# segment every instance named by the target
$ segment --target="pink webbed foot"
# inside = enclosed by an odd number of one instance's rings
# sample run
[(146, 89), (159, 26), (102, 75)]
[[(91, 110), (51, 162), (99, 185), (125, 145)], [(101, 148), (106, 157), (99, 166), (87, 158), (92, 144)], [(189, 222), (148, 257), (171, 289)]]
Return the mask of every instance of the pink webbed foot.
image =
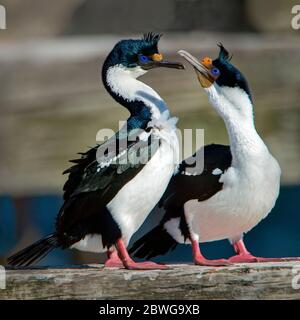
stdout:
[(231, 264), (228, 260), (224, 259), (220, 259), (214, 260), (206, 259), (202, 257), (198, 257), (200, 258), (194, 258), (194, 263), (195, 265), (206, 266), (222, 266), (231, 265)]
[(300, 258), (272, 258), (258, 257), (251, 255), (253, 254), (247, 253), (249, 254), (240, 254), (233, 256), (228, 259), (229, 262), (234, 263), (253, 263), (272, 262), (278, 262), (291, 261), (295, 261), (300, 260)]
[(168, 269), (168, 267), (162, 264), (158, 264), (154, 262), (149, 261), (143, 262), (138, 262), (130, 261), (126, 263), (126, 269), (131, 270), (164, 270)]
[(291, 261), (295, 261), (300, 260), (300, 258), (292, 258), (294, 257), (286, 258), (273, 258), (257, 257), (253, 255), (247, 250), (243, 241), (244, 240), (239, 240), (233, 244), (235, 251), (238, 255), (233, 256), (228, 259), (229, 262), (234, 263), (252, 263), (259, 262), (257, 263), (268, 262), (276, 262)]
[(197, 241), (193, 239), (189, 239), (191, 240), (193, 256), (193, 260), (195, 265), (208, 266), (224, 266), (232, 264), (228, 261), (224, 259), (212, 260), (206, 259), (201, 253), (198, 241)]
[(167, 266), (153, 262), (149, 261), (143, 262), (136, 262), (132, 260), (128, 253), (125, 245), (122, 239), (118, 239), (116, 243), (116, 247), (118, 252), (118, 255), (123, 267), (124, 267), (129, 270), (163, 270), (168, 268)]
[(117, 251), (111, 251), (113, 252), (108, 251), (107, 254), (108, 258), (105, 262), (104, 265), (105, 267), (114, 268), (123, 268), (124, 266), (121, 260), (118, 255)]

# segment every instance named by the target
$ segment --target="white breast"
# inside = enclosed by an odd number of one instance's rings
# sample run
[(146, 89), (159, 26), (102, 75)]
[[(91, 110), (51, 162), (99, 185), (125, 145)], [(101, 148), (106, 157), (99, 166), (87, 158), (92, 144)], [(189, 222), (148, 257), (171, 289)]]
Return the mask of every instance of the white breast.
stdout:
[(246, 232), (250, 230), (264, 218), (265, 218), (274, 206), (279, 193), (280, 181), (280, 169), (276, 160), (270, 154), (259, 161), (250, 161), (242, 168), (236, 168), (232, 167), (223, 174), (220, 179), (223, 183), (223, 189), (212, 197), (205, 201), (200, 202), (196, 200), (191, 200), (185, 204), (185, 214), (193, 230), (195, 238), (199, 238), (199, 242), (204, 242), (225, 239), (238, 239)]
[(142, 170), (128, 183), (119, 191), (115, 197), (107, 206), (113, 217), (118, 224), (126, 241), (128, 243), (133, 233), (137, 231), (153, 208), (160, 199), (168, 184), (173, 174), (175, 167), (178, 162), (179, 146), (177, 137), (175, 131), (163, 130), (156, 130), (156, 134), (161, 138), (161, 144), (159, 148)]

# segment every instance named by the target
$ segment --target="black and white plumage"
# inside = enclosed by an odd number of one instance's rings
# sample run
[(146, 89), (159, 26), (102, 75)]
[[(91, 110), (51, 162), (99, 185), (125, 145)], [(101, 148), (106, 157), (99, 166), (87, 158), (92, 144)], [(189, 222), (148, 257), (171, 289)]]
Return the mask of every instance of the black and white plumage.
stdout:
[(127, 256), (126, 247), (132, 235), (142, 224), (165, 190), (171, 177), (178, 160), (178, 143), (174, 118), (170, 118), (167, 106), (158, 94), (152, 88), (136, 79), (154, 67), (168, 67), (182, 69), (183, 64), (166, 62), (158, 52), (157, 45), (160, 36), (148, 33), (142, 40), (124, 40), (119, 42), (110, 53), (104, 63), (102, 71), (102, 78), (104, 86), (114, 99), (129, 110), (130, 116), (126, 124), (117, 134), (102, 145), (98, 145), (81, 154), (81, 158), (70, 161), (75, 164), (63, 173), (70, 174), (64, 186), (64, 202), (57, 217), (54, 233), (19, 252), (8, 259), (9, 265), (28, 265), (40, 259), (56, 247), (67, 248), (74, 248), (85, 251), (94, 252), (114, 251), (114, 247), (119, 243), (118, 252), (125, 267), (130, 268), (140, 267)]
[(198, 158), (196, 154), (182, 162), (170, 182), (167, 189), (164, 194), (159, 203), (159, 207), (163, 208), (165, 212), (163, 218), (158, 226), (143, 237), (136, 241), (130, 249), (130, 252), (135, 252), (135, 256), (142, 258), (151, 258), (156, 256), (165, 254), (169, 251), (175, 249), (178, 243), (189, 243), (191, 235), (189, 226), (188, 226), (184, 212), (184, 207), (187, 202), (191, 200), (202, 201), (208, 199), (221, 190), (223, 183), (219, 181), (221, 174), (230, 167), (232, 158), (229, 146), (213, 144), (204, 146), (198, 153), (204, 152), (204, 166), (200, 173), (197, 169), (193, 170), (194, 165), (191, 164), (193, 159)]
[[(190, 54), (183, 50), (179, 52), (194, 68), (200, 83), (207, 95), (211, 104), (223, 119), (229, 136), (230, 146), (214, 145), (204, 146), (204, 172), (193, 171), (183, 162), (178, 171), (172, 179), (161, 201), (161, 205), (165, 210), (164, 217), (159, 225), (136, 242), (130, 251), (140, 258), (148, 258), (165, 253), (175, 248), (177, 243), (191, 242), (195, 264), (222, 264), (229, 261), (222, 260), (209, 261), (202, 256), (198, 243), (225, 239), (229, 239), (233, 245), (237, 255), (231, 258), (229, 262), (240, 262), (267, 261), (267, 258), (256, 258), (246, 250), (242, 239), (243, 235), (265, 218), (274, 206), (279, 193), (281, 171), (277, 161), (271, 154), (257, 132), (254, 124), (252, 98), (246, 79), (230, 61), (229, 54), (221, 44), (219, 56), (214, 62), (209, 58), (205, 58), (200, 62)], [(160, 238), (165, 240), (163, 244), (158, 243)]]

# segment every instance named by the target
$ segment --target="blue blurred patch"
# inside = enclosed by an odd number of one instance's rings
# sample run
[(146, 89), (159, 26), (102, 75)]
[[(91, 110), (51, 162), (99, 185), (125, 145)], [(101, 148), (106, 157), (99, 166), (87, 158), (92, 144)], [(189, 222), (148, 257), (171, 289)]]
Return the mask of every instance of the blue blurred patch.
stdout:
[[(281, 188), (281, 192), (275, 207), (268, 217), (244, 237), (248, 249), (255, 255), (268, 257), (291, 256), (300, 256), (300, 213), (299, 208), (300, 190), (300, 186), (286, 186)], [(43, 196), (29, 197), (27, 212), (29, 222), (36, 230), (41, 237), (50, 233), (54, 230), (54, 225), (56, 216), (62, 203), (61, 197), (56, 195), (47, 195)], [(6, 195), (0, 198), (0, 256), (6, 256), (16, 244), (18, 240), (16, 236), (16, 215), (14, 205), (12, 199)], [(228, 241), (224, 240), (210, 243), (201, 244), (202, 252), (209, 258), (229, 257), (233, 254), (233, 250)], [(165, 256), (156, 258), (156, 261), (169, 262), (191, 262), (191, 249), (189, 245), (179, 245), (173, 252)], [(55, 250), (46, 258), (42, 262), (43, 265), (48, 265), (68, 263), (76, 263), (70, 250)], [(149, 228), (150, 224), (161, 219), (158, 215), (151, 214), (143, 226), (144, 229)], [(141, 230), (135, 235), (135, 239), (144, 232)]]
[(0, 197), (0, 256), (5, 255), (5, 253), (11, 250), (11, 249), (15, 244), (17, 240), (16, 237), (16, 218), (15, 211), (12, 200), (9, 196), (4, 196)]

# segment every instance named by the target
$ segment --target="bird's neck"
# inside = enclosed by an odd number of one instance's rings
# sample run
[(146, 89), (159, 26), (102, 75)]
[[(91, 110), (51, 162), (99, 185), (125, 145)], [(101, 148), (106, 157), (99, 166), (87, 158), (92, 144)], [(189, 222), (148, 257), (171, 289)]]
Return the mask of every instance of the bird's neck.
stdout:
[(226, 97), (221, 97), (217, 91), (212, 90), (209, 95), (210, 101), (222, 118), (226, 126), (229, 138), (232, 157), (232, 166), (244, 166), (252, 160), (255, 161), (264, 155), (269, 154), (268, 149), (256, 130), (254, 121), (253, 108), (251, 101), (245, 96), (245, 99), (241, 99), (241, 106), (232, 106)]
[[(160, 96), (150, 87), (135, 78), (134, 71), (129, 71), (119, 66), (115, 66), (103, 71), (102, 78), (104, 85), (107, 90), (115, 100), (129, 110), (130, 114), (130, 118), (128, 120), (128, 125), (135, 127), (146, 127), (148, 122), (155, 119), (159, 119), (163, 112), (168, 111), (167, 106)], [(137, 76), (141, 75), (141, 69), (139, 69), (136, 74)]]
[(249, 122), (243, 118), (234, 117), (223, 117), (228, 132), (230, 143), (230, 147), (233, 158), (233, 165), (244, 166), (248, 164), (245, 162), (251, 162), (251, 158), (255, 161), (263, 155), (268, 154), (268, 150), (265, 144), (257, 132), (255, 126), (253, 119), (249, 119)]

